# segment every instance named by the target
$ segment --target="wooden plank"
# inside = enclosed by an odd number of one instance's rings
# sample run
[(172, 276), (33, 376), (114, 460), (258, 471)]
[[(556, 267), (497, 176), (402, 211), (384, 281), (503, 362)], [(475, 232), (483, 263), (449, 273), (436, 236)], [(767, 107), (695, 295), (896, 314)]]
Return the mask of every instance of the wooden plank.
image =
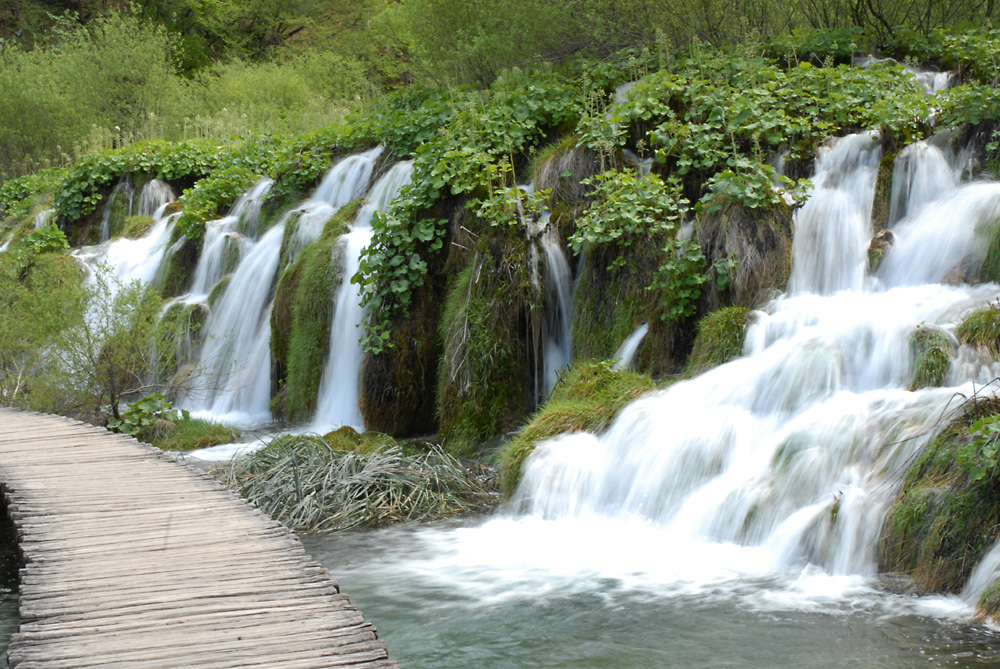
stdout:
[(374, 630), (323, 567), (309, 558), (296, 536), (198, 470), (133, 439), (64, 418), (0, 409), (0, 488), (16, 528), (24, 564), (20, 596), (21, 624), (7, 651), (11, 669), (71, 667), (285, 667), (292, 669), (339, 666), (365, 668), (396, 667)]

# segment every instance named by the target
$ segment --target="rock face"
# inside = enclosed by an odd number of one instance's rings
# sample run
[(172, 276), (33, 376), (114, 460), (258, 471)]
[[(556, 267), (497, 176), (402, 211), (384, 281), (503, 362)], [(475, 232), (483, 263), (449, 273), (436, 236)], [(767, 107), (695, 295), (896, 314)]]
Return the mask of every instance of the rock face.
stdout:
[(749, 209), (739, 204), (729, 203), (720, 210), (705, 217), (699, 226), (698, 235), (709, 269), (710, 281), (706, 284), (703, 302), (704, 314), (725, 306), (758, 307), (768, 299), (775, 288), (782, 289), (787, 283), (791, 271), (792, 227), (792, 209), (785, 205), (775, 205), (765, 209)]
[(886, 254), (896, 240), (896, 235), (891, 230), (885, 229), (876, 234), (872, 239), (868, 248), (869, 268), (870, 274), (874, 275)]

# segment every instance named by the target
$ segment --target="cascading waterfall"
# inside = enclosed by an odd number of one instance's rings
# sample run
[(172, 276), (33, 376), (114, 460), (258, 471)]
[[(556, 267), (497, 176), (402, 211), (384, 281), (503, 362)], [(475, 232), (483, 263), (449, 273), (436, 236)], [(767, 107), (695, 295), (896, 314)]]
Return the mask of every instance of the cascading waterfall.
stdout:
[[(235, 204), (228, 217), (207, 225), (203, 252), (195, 271), (191, 293), (185, 301), (203, 301), (222, 275), (227, 244), (241, 243), (242, 257), (228, 285), (211, 312), (205, 326), (206, 335), (197, 371), (178, 404), (203, 417), (240, 424), (257, 424), (271, 421), (269, 406), (271, 384), (270, 315), (273, 305), (272, 290), (278, 273), (285, 230), (295, 215), (297, 248), (301, 248), (318, 238), (324, 223), (344, 204), (363, 195), (380, 152), (379, 148), (341, 160), (330, 169), (321, 184), (308, 200), (284, 216), (255, 243), (249, 240), (251, 230), (256, 231), (261, 202), (273, 183), (269, 179), (259, 182)], [(246, 237), (239, 237), (238, 229), (246, 231)]]
[(208, 222), (205, 230), (201, 254), (195, 269), (190, 292), (184, 299), (188, 302), (200, 302), (207, 299), (212, 289), (222, 277), (225, 265), (225, 255), (228, 248), (236, 247), (242, 256), (246, 251), (246, 246), (251, 243), (238, 231), (241, 226), (257, 231), (257, 221), (263, 201), (273, 185), (273, 179), (264, 177), (238, 199), (224, 218)]
[(649, 323), (643, 323), (627, 337), (616, 351), (613, 357), (615, 361), (613, 369), (617, 370), (630, 369), (633, 364), (639, 348), (647, 333), (649, 328)]
[[(548, 397), (556, 383), (560, 370), (569, 365), (572, 359), (572, 274), (569, 264), (561, 246), (558, 231), (549, 225), (542, 234), (540, 242), (545, 255), (546, 276), (545, 287), (548, 295), (546, 321), (547, 334), (544, 351), (544, 395)], [(543, 225), (550, 218), (547, 211), (543, 216)]]
[(136, 214), (142, 216), (153, 216), (163, 206), (176, 200), (173, 190), (167, 183), (159, 179), (152, 179), (145, 184), (141, 190), (138, 204)]
[(284, 225), (276, 225), (265, 233), (240, 263), (227, 288), (212, 310), (205, 326), (206, 335), (197, 371), (190, 387), (177, 404), (200, 416), (240, 424), (267, 423), (271, 418), (268, 404), (270, 397), (270, 327), (271, 291), (278, 268)]
[(111, 235), (110, 224), (111, 215), (115, 207), (119, 206), (119, 201), (124, 200), (125, 204), (125, 210), (130, 216), (133, 208), (134, 188), (128, 175), (125, 175), (113, 189), (109, 196), (103, 212), (99, 230), (99, 242), (102, 243), (108, 241)]
[[(957, 389), (971, 393), (971, 382), (988, 383), (997, 368), (954, 364), (949, 381), (954, 387), (906, 391), (913, 364), (910, 337), (919, 323), (948, 327), (999, 292), (996, 285), (950, 287), (935, 283), (970, 251), (965, 242), (1000, 201), (1000, 185), (967, 184), (956, 197), (953, 186), (942, 186), (934, 202), (896, 228), (899, 239), (879, 272), (880, 292), (865, 290), (866, 249), (871, 235), (870, 212), (880, 151), (874, 137), (864, 134), (837, 139), (822, 151), (817, 161), (814, 193), (796, 217), (792, 295), (771, 303), (748, 330), (745, 357), (632, 403), (605, 435), (569, 434), (537, 447), (513, 503), (520, 513), (555, 520), (572, 518), (641, 519), (658, 527), (673, 548), (665, 558), (683, 579), (686, 569), (712, 564), (724, 575), (766, 574), (813, 563), (832, 575), (875, 575), (875, 549), (882, 519), (905, 464), (929, 438), (932, 427)], [(952, 213), (942, 225), (923, 223), (939, 205)], [(903, 160), (932, 161), (938, 156), (919, 147), (920, 154)], [(955, 215), (959, 199), (972, 201)], [(920, 276), (902, 269), (921, 267)], [(920, 235), (920, 246), (907, 240)]]
[[(422, 529), (401, 548), (359, 568), (406, 590), (521, 611), (526, 601), (554, 608), (577, 597), (592, 603), (596, 583), (608, 602), (624, 601), (642, 615), (666, 607), (670, 621), (702, 610), (712, 620), (776, 610), (856, 621), (857, 610), (949, 615), (968, 610), (958, 599), (925, 601), (885, 595), (871, 579), (877, 572), (876, 553), (882, 520), (912, 459), (927, 443), (957, 391), (968, 395), (1000, 374), (999, 364), (962, 346), (943, 387), (907, 391), (915, 365), (911, 338), (918, 326), (950, 330), (970, 312), (1000, 295), (998, 285), (944, 285), (938, 282), (947, 271), (916, 284), (887, 262), (891, 259), (902, 268), (925, 262), (920, 249), (907, 243), (911, 216), (898, 223), (897, 238), (874, 278), (867, 276), (867, 245), (871, 235), (870, 211), (880, 149), (872, 136), (865, 134), (834, 139), (817, 157), (814, 193), (796, 217), (792, 291), (754, 314), (741, 357), (698, 376), (647, 395), (625, 408), (604, 434), (573, 433), (540, 443), (524, 465), (522, 480), (506, 513), (470, 527)], [(960, 209), (945, 225), (929, 226), (922, 241), (941, 255), (940, 268), (965, 261), (965, 248), (948, 242), (977, 228), (977, 218)], [(994, 184), (963, 184), (944, 189), (925, 211), (961, 192), (969, 194)], [(448, 608), (455, 623), (477, 616), (470, 604)]]
[(289, 256), (292, 260), (300, 251), (320, 237), (325, 223), (343, 206), (363, 196), (368, 188), (376, 163), (383, 151), (383, 147), (379, 146), (366, 152), (348, 157), (337, 163), (326, 175), (309, 200), (289, 212), (286, 216), (286, 220), (296, 217), (296, 229), (289, 245)]
[(371, 221), (376, 211), (383, 214), (412, 176), (412, 161), (403, 161), (396, 164), (375, 184), (358, 213), (348, 233), (342, 236), (340, 241), (342, 274), (341, 282), (335, 298), (333, 319), (330, 330), (330, 342), (321, 380), (317, 402), (317, 412), (311, 428), (315, 432), (323, 433), (340, 426), (349, 426), (360, 431), (365, 430), (360, 408), (360, 370), (363, 359), (363, 352), (360, 340), (365, 312), (360, 303), (360, 289), (350, 281), (359, 269), (361, 252), (370, 244), (372, 237)]

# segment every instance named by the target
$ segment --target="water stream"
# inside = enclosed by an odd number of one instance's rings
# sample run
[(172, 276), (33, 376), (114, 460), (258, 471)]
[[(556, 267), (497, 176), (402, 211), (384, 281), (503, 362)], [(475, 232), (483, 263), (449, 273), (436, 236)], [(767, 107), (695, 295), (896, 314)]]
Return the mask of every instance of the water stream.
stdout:
[[(790, 291), (756, 314), (741, 358), (629, 404), (604, 434), (573, 433), (540, 443), (525, 465), (522, 482), (503, 515), (462, 526), (421, 527), (317, 539), (311, 546), (385, 635), (396, 658), (416, 666), (534, 667), (735, 666), (849, 666), (978, 665), (1000, 663), (996, 634), (967, 624), (977, 592), (960, 597), (918, 597), (876, 572), (880, 526), (904, 473), (955, 399), (1000, 376), (998, 363), (967, 347), (958, 352), (943, 388), (907, 390), (915, 362), (911, 337), (919, 326), (951, 331), (964, 316), (1000, 296), (1000, 286), (950, 281), (958, 267), (977, 266), (982, 230), (1000, 214), (1000, 184), (957, 182), (934, 147), (916, 147), (901, 160), (918, 162), (893, 186), (904, 206), (894, 227), (896, 240), (874, 278), (868, 275), (867, 247), (873, 231), (870, 219), (880, 148), (875, 135), (861, 134), (833, 140), (818, 156), (812, 196), (796, 216)], [(931, 192), (919, 182), (924, 174), (944, 175)]]

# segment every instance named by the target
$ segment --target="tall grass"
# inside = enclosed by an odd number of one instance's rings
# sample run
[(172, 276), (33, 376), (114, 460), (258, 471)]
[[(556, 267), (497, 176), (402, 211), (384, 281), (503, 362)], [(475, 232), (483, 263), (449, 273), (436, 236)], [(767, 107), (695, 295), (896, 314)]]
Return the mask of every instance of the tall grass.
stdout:
[(431, 521), (459, 515), (487, 511), (495, 505), (496, 497), (488, 483), (463, 467), (461, 463), (436, 447), (424, 454), (407, 455), (396, 445), (383, 446), (369, 453), (333, 450), (321, 436), (280, 436), (263, 449), (215, 472), (220, 480), (272, 517), (296, 532), (323, 532), (400, 522)]

